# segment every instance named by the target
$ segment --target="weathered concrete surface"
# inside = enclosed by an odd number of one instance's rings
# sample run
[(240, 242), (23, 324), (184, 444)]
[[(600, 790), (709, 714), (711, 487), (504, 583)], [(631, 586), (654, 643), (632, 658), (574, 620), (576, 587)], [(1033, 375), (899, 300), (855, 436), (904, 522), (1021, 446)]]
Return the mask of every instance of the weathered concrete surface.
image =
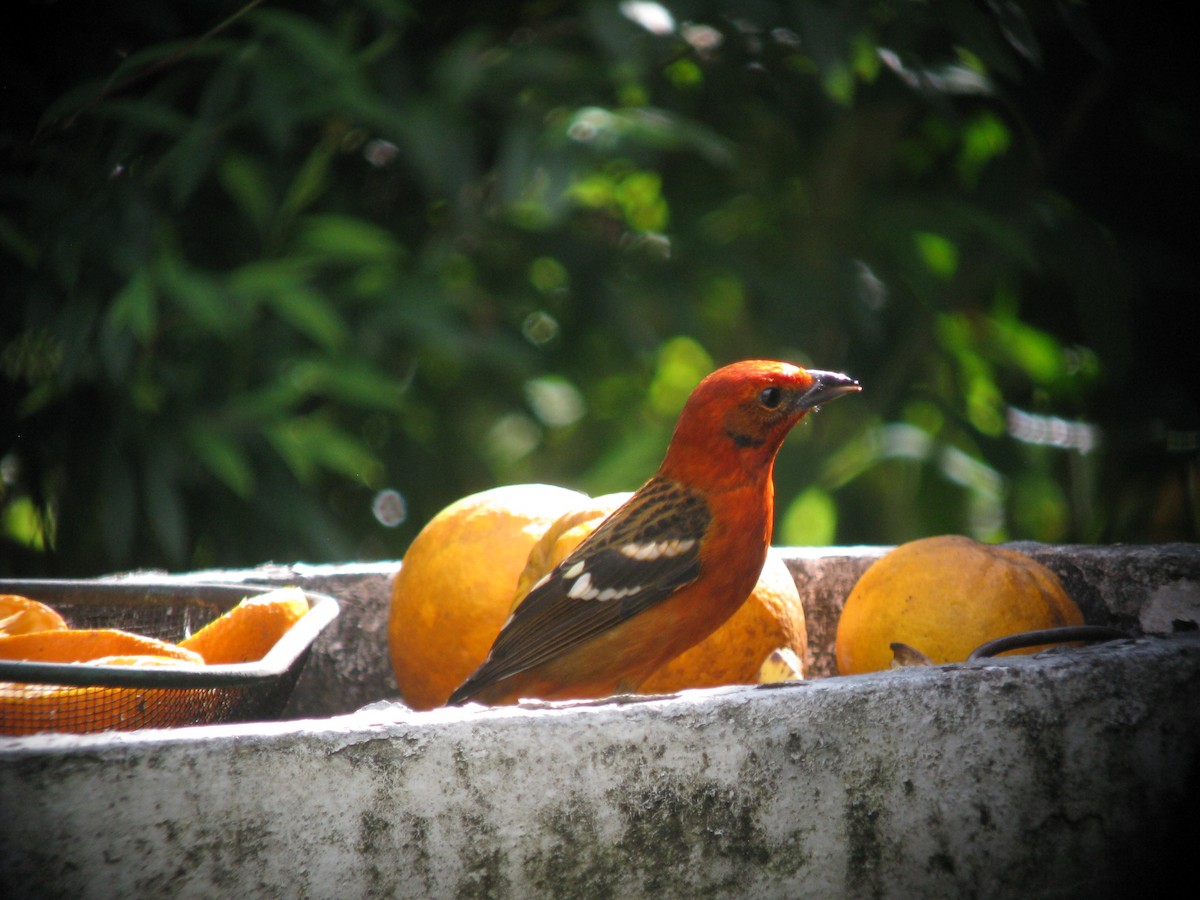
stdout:
[(50, 736), (0, 741), (0, 894), (6, 897), (533, 897), (1099, 897), (1143, 894), (1182, 862), (1190, 867), (1200, 743), (1200, 635), (1188, 634), (954, 667), (921, 668), (765, 689), (743, 688), (562, 708), (414, 711), (389, 706), (331, 720), (68, 738)]
[[(349, 714), (281, 723), (121, 734), (0, 739), (0, 897), (746, 896), (761, 897), (1089, 897), (1146, 895), (1195, 855), (1200, 753), (1200, 546), (1024, 547), (1058, 572), (1090, 621), (1157, 637), (963, 666), (923, 668), (763, 689), (741, 688), (591, 705), (416, 713), (397, 706), (352, 712), (396, 693), (386, 651), (386, 618), (394, 562), (337, 566), (265, 566), (251, 570), (189, 573), (180, 580), (297, 584), (337, 596), (343, 612), (317, 643), (288, 712), (292, 717)], [(815, 675), (832, 674), (832, 640), (842, 601), (863, 569), (887, 548), (865, 547), (806, 552), (783, 550), (806, 602)]]

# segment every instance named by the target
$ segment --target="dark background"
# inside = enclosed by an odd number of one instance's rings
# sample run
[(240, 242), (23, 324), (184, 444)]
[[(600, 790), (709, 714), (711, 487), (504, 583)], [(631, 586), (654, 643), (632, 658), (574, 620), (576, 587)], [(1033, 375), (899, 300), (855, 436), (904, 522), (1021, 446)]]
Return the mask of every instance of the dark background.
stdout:
[(777, 544), (892, 543), (939, 532), (1063, 542), (1196, 540), (1197, 416), (1194, 363), (1196, 113), (1185, 30), (1156, 9), (1113, 4), (829, 2), (665, 3), (674, 25), (657, 34), (613, 3), (430, 4), (372, 0), (338, 3), (17, 3), (3, 11), (0, 237), (0, 573), (86, 575), (141, 566), (181, 569), (278, 561), (398, 558), (422, 523), (453, 498), (500, 483), (547, 480), (595, 493), (635, 488), (656, 466), (686, 392), (713, 366), (756, 355), (849, 371), (866, 390), (816, 417), (790, 437), (777, 467)]

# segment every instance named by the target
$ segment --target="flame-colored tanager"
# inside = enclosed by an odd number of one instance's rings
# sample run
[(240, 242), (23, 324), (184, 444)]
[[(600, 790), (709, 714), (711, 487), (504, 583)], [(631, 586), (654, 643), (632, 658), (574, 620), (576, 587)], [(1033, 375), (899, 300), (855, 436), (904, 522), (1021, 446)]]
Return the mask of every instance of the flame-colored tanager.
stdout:
[(448, 705), (474, 701), (491, 704), (513, 703), (521, 698), (592, 698), (635, 690), (655, 669), (711, 634), (739, 608), (756, 586), (773, 534), (773, 463), (787, 432), (819, 404), (861, 389), (857, 382), (843, 374), (807, 369), (777, 361), (749, 360), (723, 367), (705, 378), (688, 398), (659, 471), (521, 599), (500, 632), (486, 660), (449, 696)]

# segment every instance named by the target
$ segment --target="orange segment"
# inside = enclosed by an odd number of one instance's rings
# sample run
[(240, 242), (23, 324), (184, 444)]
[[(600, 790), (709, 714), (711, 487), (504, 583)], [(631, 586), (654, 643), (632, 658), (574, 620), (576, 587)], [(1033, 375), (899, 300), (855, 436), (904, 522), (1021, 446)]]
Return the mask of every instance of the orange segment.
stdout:
[(196, 664), (204, 664), (200, 654), (174, 644), (116, 629), (82, 629), (78, 630), (54, 630), (0, 637), (0, 659), (55, 663), (85, 662), (108, 656), (148, 655), (172, 658)]
[(60, 615), (53, 609), (38, 601), (18, 595), (0, 595), (0, 636), (24, 634), (42, 631), (67, 629), (67, 625)]
[(249, 597), (180, 643), (181, 647), (199, 654), (207, 664), (238, 664), (261, 660), (287, 631), (309, 611), (308, 599), (300, 588), (288, 587)]

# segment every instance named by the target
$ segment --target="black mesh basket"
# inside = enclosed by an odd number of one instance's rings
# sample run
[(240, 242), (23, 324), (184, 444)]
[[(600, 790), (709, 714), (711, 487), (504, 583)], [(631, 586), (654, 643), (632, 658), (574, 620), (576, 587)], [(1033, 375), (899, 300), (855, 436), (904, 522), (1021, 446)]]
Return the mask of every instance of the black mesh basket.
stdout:
[[(22, 735), (47, 731), (83, 733), (100, 731), (268, 720), (278, 718), (291, 694), (316, 636), (339, 614), (336, 600), (326, 595), (305, 591), (310, 608), (260, 661), (244, 664), (149, 667), (0, 660), (0, 735)], [(183, 582), (0, 580), (0, 594), (15, 594), (37, 600), (55, 609), (71, 628), (115, 628), (173, 643), (185, 638), (248, 597), (275, 589), (267, 586), (189, 583)]]

